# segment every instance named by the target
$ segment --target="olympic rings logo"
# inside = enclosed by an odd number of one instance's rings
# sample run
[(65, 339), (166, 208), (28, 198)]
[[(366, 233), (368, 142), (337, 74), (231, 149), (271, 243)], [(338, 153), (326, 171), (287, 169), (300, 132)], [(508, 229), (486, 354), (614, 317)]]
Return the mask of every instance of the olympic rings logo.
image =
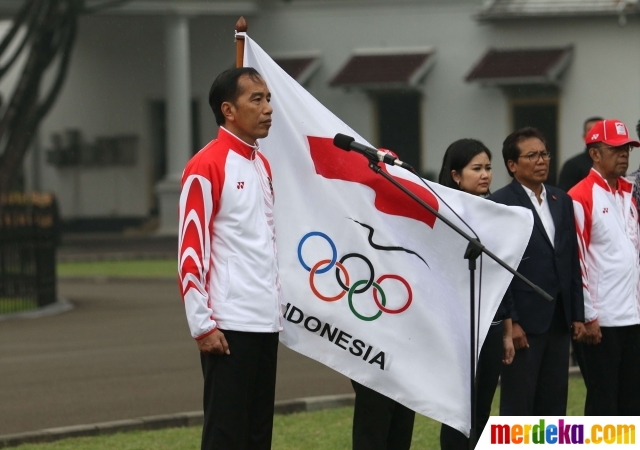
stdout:
[[(297, 251), (299, 261), (303, 268), (310, 273), (309, 282), (311, 290), (318, 299), (328, 302), (338, 301), (348, 294), (348, 303), (351, 311), (358, 318), (364, 321), (373, 321), (379, 318), (383, 312), (390, 314), (399, 314), (408, 309), (412, 301), (412, 290), (408, 282), (399, 275), (385, 274), (375, 280), (375, 272), (371, 261), (363, 255), (358, 253), (349, 253), (343, 256), (338, 261), (338, 254), (335, 244), (329, 236), (319, 231), (313, 231), (308, 233), (300, 240)], [(311, 267), (303, 260), (302, 249), (306, 241), (313, 236), (322, 238), (327, 241), (331, 248), (332, 258), (320, 260)], [(405, 304), (397, 309), (386, 308), (387, 299), (381, 285), (386, 279), (392, 279), (401, 282), (407, 290), (407, 298)], [(333, 296), (324, 295), (317, 290), (314, 281), (315, 275), (325, 273), (336, 267), (335, 274), (336, 280), (342, 291)], [(353, 302), (354, 295), (364, 293), (373, 286), (373, 299), (379, 311), (371, 316), (365, 316), (356, 311)], [(358, 258), (365, 262), (370, 271), (370, 279), (358, 280), (351, 285), (350, 276), (343, 263), (350, 258)], [(344, 282), (340, 275), (340, 271), (344, 277)]]

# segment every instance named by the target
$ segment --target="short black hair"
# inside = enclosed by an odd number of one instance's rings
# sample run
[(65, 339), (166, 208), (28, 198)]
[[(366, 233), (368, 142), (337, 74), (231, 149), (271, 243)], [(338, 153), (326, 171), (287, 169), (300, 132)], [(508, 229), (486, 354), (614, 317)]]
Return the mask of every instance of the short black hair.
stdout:
[(517, 162), (520, 156), (520, 149), (518, 145), (521, 141), (531, 138), (537, 138), (546, 145), (546, 139), (540, 130), (532, 127), (525, 127), (510, 134), (503, 142), (502, 152), (505, 165), (510, 176), (513, 177), (513, 173), (509, 170), (508, 161), (512, 161)]
[(600, 149), (602, 143), (600, 142), (592, 142), (588, 144), (587, 143), (586, 148), (587, 152), (592, 160), (594, 159), (591, 156), (590, 150), (593, 148), (598, 149)]
[[(585, 129), (586, 125), (590, 122), (596, 122), (604, 120), (602, 117), (598, 116), (594, 116), (586, 119), (583, 123), (583, 130)], [(586, 130), (587, 133), (590, 130)]]
[(222, 103), (227, 102), (235, 102), (239, 94), (238, 89), (238, 81), (241, 76), (246, 75), (255, 81), (262, 80), (261, 76), (253, 67), (243, 67), (226, 70), (217, 76), (210, 89), (208, 98), (210, 106), (216, 118), (216, 122), (219, 126), (225, 124), (225, 118), (221, 110)]
[(490, 150), (480, 141), (475, 139), (461, 139), (452, 143), (447, 149), (444, 156), (442, 165), (438, 180), (438, 183), (447, 187), (460, 190), (459, 186), (453, 179), (450, 172), (453, 170), (460, 174), (463, 170), (475, 156), (482, 153), (486, 153), (490, 161), (492, 157)]

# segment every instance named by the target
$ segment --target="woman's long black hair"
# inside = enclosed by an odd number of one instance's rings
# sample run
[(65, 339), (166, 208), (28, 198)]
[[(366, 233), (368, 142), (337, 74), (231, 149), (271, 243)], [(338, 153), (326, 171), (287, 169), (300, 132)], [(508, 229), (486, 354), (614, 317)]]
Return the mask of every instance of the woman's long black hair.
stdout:
[(452, 170), (461, 175), (462, 169), (467, 166), (472, 159), (477, 155), (485, 152), (491, 161), (492, 155), (489, 149), (479, 140), (466, 138), (458, 140), (452, 143), (447, 149), (444, 156), (442, 166), (438, 179), (438, 183), (447, 187), (460, 190), (459, 186), (453, 179), (451, 173)]

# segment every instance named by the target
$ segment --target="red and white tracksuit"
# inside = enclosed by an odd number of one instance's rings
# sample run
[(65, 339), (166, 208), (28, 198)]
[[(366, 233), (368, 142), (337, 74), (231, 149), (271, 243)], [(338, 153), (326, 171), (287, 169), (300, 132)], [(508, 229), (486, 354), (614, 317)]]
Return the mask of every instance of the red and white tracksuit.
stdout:
[(640, 241), (637, 209), (632, 194), (632, 184), (619, 176), (617, 190), (613, 190), (606, 181), (595, 169), (591, 169), (589, 175), (568, 192), (573, 200), (578, 237), (585, 306), (585, 321), (589, 322), (598, 319), (599, 326), (616, 327), (640, 324)]
[(198, 340), (218, 329), (250, 332), (277, 332), (282, 330), (280, 303), (280, 291), (273, 211), (274, 198), (269, 164), (258, 148), (247, 144), (221, 126), (218, 138), (207, 145), (190, 160), (183, 173), (179, 210), (179, 281), (191, 335)]

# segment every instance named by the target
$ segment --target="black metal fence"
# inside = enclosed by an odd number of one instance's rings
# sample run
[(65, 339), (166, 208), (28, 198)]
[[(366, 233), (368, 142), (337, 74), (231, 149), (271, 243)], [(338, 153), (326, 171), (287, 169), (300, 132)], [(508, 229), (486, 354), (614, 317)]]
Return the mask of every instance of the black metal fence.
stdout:
[(56, 249), (59, 239), (59, 227), (56, 200), (51, 194), (41, 193), (13, 193), (0, 195), (0, 314), (12, 313), (37, 308), (56, 302)]

